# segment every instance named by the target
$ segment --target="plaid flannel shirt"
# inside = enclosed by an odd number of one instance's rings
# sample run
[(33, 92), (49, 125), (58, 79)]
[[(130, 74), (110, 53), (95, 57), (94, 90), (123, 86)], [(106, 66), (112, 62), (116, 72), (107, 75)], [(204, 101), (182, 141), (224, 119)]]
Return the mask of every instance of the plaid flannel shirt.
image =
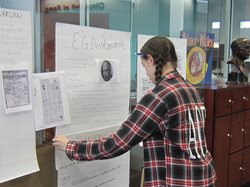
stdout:
[(148, 187), (173, 186), (177, 187), (196, 186), (214, 186), (215, 180), (215, 171), (213, 165), (213, 161), (210, 154), (207, 149), (204, 132), (205, 114), (205, 108), (195, 88), (184, 80), (176, 70), (163, 76), (161, 82), (151, 91), (144, 96), (137, 104), (134, 110), (128, 118), (115, 133), (108, 137), (105, 137), (98, 140), (88, 141), (69, 141), (66, 148), (66, 153), (69, 159), (82, 160), (89, 160), (104, 159), (116, 157), (126, 152), (143, 140), (144, 152), (144, 159), (145, 177), (144, 186)]

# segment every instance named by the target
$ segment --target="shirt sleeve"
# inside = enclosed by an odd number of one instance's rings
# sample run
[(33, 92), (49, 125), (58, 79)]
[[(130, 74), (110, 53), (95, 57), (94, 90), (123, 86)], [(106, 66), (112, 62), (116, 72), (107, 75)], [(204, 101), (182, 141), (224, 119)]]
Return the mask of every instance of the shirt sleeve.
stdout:
[(126, 121), (124, 121), (119, 129), (110, 136), (102, 138), (98, 140), (88, 141), (68, 141), (66, 148), (66, 154), (70, 160), (91, 160), (104, 159), (116, 157), (130, 150), (134, 146), (149, 137), (158, 125), (162, 120), (162, 116), (167, 113), (166, 105), (162, 100), (162, 99), (152, 93), (151, 93), (144, 96), (137, 104), (134, 110), (131, 114)]

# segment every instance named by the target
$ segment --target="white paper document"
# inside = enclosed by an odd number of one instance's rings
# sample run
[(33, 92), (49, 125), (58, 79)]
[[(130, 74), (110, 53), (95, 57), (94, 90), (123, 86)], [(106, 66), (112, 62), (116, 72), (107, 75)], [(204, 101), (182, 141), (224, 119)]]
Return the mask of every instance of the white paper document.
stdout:
[(116, 187), (129, 187), (129, 160), (130, 156), (128, 151), (128, 153), (112, 159), (108, 160), (100, 160), (92, 162), (73, 162), (62, 169), (58, 170), (58, 187), (73, 187), (71, 186), (78, 187)]
[(67, 92), (69, 99), (69, 104), (71, 120), (71, 125), (57, 128), (57, 133), (67, 135), (109, 127), (119, 124), (127, 118), (129, 110), (130, 80), (130, 33), (125, 32), (108, 30), (75, 25), (56, 23), (56, 71), (64, 71), (65, 75), (65, 83)]
[(0, 114), (0, 129), (1, 127), (0, 134), (0, 183), (1, 183), (26, 175), (39, 171), (39, 167), (37, 162), (36, 149), (36, 143), (34, 123), (32, 116), (32, 111), (25, 111), (9, 115), (5, 114)]
[(186, 55), (187, 43), (186, 39), (180, 38), (176, 38), (168, 37), (168, 39), (170, 39), (173, 43), (175, 47), (175, 49), (177, 56), (178, 60), (178, 64), (177, 69), (180, 74), (181, 74), (184, 79), (186, 79)]
[[(104, 135), (110, 135), (113, 131), (104, 128), (119, 126), (128, 117), (129, 107), (130, 83), (130, 33), (66, 24), (56, 23), (56, 71), (64, 71), (66, 88), (69, 99), (69, 105), (71, 120), (71, 125), (65, 126), (57, 127), (56, 132), (57, 135), (73, 135), (69, 137), (77, 140), (92, 139), (97, 139)], [(56, 159), (56, 167), (58, 170), (58, 184), (63, 187), (72, 186), (82, 186), (95, 187), (99, 186), (114, 187), (120, 186), (128, 187), (129, 175), (129, 154), (111, 160), (107, 160), (86, 162), (73, 162), (66, 158), (65, 152), (60, 152)], [(76, 134), (83, 133), (79, 135)]]
[(31, 97), (31, 82), (30, 75), (32, 67), (32, 44), (31, 39), (32, 35), (31, 30), (31, 16), (29, 12), (25, 11), (5, 9), (0, 9), (0, 55), (1, 59), (0, 64), (1, 69), (0, 84), (0, 163), (0, 183), (38, 171), (39, 171), (36, 155), (36, 146), (34, 122), (31, 108), (32, 104)]
[(30, 12), (18, 10), (6, 9), (1, 8), (0, 11), (0, 50), (1, 64), (25, 63), (28, 62), (32, 70), (32, 38), (31, 23), (31, 19)]
[(29, 66), (25, 64), (20, 64), (10, 65), (4, 64), (6, 65), (0, 65), (0, 79), (2, 87), (3, 93), (2, 93), (4, 97), (5, 109), (6, 113), (20, 112), (22, 111), (31, 110), (32, 108), (31, 102), (30, 85), (30, 71)]
[[(138, 56), (137, 61), (137, 101), (139, 101), (149, 90), (154, 88), (155, 86), (152, 82), (148, 77), (144, 68), (141, 64), (141, 61), (140, 56)], [(171, 40), (175, 47), (176, 52), (178, 59), (178, 64), (177, 69), (182, 76), (186, 79), (186, 49), (187, 45), (186, 43), (186, 39), (174, 38), (168, 37), (169, 40)], [(138, 52), (139, 52), (141, 48), (147, 40), (155, 36), (149, 35), (140, 35), (142, 34), (138, 35)]]
[[(58, 187), (80, 187), (84, 186), (89, 187), (118, 187), (116, 186), (123, 187), (129, 187), (129, 167), (130, 169), (129, 160), (130, 156), (129, 152), (122, 155), (116, 158), (110, 159), (101, 160), (93, 161), (70, 161), (67, 157), (65, 153), (61, 151), (57, 151), (57, 157), (59, 157), (58, 170)], [(78, 140), (92, 140), (101, 138), (101, 137), (110, 135), (119, 127), (110, 127), (112, 128), (101, 129), (103, 130), (92, 131), (76, 135), (69, 136), (71, 139)]]
[(32, 75), (32, 82), (33, 104), (36, 130), (40, 130), (48, 128), (55, 127), (63, 125), (70, 124), (70, 117), (69, 112), (68, 99), (65, 88), (63, 76), (65, 74), (56, 72), (49, 73), (41, 73)]

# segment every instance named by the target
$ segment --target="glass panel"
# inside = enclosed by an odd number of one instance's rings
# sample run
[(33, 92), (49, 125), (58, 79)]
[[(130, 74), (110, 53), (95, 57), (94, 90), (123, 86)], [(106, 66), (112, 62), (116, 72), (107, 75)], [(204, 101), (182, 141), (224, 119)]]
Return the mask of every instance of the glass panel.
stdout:
[[(79, 0), (40, 0), (40, 15), (41, 21), (40, 19), (41, 24), (40, 28), (41, 32), (41, 53), (42, 71), (47, 72), (55, 71), (55, 26), (56, 22), (68, 23), (75, 24), (79, 25), (80, 21), (80, 5)], [(43, 141), (50, 142), (54, 136), (54, 128), (39, 132), (42, 133)]]
[[(204, 23), (208, 22), (201, 20), (201, 17), (206, 20), (207, 16), (207, 1), (204, 6), (198, 6), (195, 0), (190, 0), (153, 0), (136, 0), (133, 6), (134, 10), (132, 33), (132, 43), (133, 45), (132, 52), (135, 52), (137, 49), (136, 43), (138, 34), (159, 35), (163, 35), (171, 37), (180, 37), (180, 32), (183, 30), (191, 32), (198, 31), (200, 32), (206, 30), (206, 26), (204, 29)], [(136, 57), (132, 58), (132, 70), (136, 78)]]
[(233, 40), (234, 38), (243, 37), (250, 38), (250, 29), (249, 25), (250, 19), (250, 10), (249, 12), (250, 6), (250, 1), (248, 0), (234, 0), (234, 6), (232, 15), (233, 21), (232, 26), (233, 24), (232, 36)]
[(195, 29), (195, 6), (196, 4), (194, 0), (185, 0), (184, 5), (184, 17), (183, 30), (186, 31), (194, 31)]
[(131, 60), (132, 61), (131, 68), (131, 92), (133, 97), (134, 95), (134, 102), (131, 102), (132, 108), (136, 103), (136, 90), (137, 68), (137, 56), (133, 55), (137, 50), (137, 38), (138, 34), (159, 35), (167, 35), (169, 34), (169, 30), (170, 10), (169, 12), (170, 6), (170, 1), (168, 0), (136, 0), (134, 1), (133, 2), (133, 7), (132, 30), (132, 48), (131, 55), (132, 53)]
[(101, 28), (124, 31), (130, 32), (131, 30), (131, 1), (129, 0), (107, 0), (103, 1), (97, 0), (91, 0), (89, 5), (89, 26), (91, 26)]
[(79, 24), (80, 22), (80, 5), (79, 0), (42, 0), (40, 1), (41, 19), (42, 41), (43, 41), (41, 45), (42, 53), (42, 57), (43, 71), (49, 72), (50, 71), (55, 71), (55, 23), (58, 22), (68, 23), (75, 24)]
[[(132, 11), (132, 1), (130, 0), (107, 0), (103, 1), (97, 0), (91, 0), (87, 6), (89, 14), (87, 13), (86, 18), (87, 16), (87, 25), (95, 27), (109, 29), (122, 31), (131, 32), (131, 26), (132, 22), (131, 19), (134, 14)], [(134, 56), (136, 55), (131, 55), (132, 62), (131, 65), (132, 66), (131, 71), (131, 96), (133, 97), (135, 92), (136, 86), (136, 76), (135, 78), (136, 70), (136, 65), (134, 60)], [(135, 40), (132, 40), (132, 44), (131, 47), (133, 50), (135, 45), (136, 46)]]
[(227, 48), (228, 34), (226, 34), (226, 32), (227, 28), (225, 26), (226, 5), (226, 1), (224, 0), (195, 0), (193, 4), (194, 4), (194, 20), (195, 18), (194, 25), (194, 31), (197, 32), (204, 32), (213, 33), (214, 35), (214, 44), (212, 62), (212, 79), (216, 79), (227, 76), (227, 66), (225, 61), (225, 55), (227, 55), (227, 51), (226, 46)]
[[(249, 40), (250, 36), (250, 1), (248, 0), (234, 0), (233, 6), (234, 4), (232, 15), (233, 22), (232, 25), (232, 39), (243, 37), (248, 38)], [(248, 60), (249, 62), (247, 62), (248, 68), (249, 69), (250, 69), (250, 60)], [(250, 76), (250, 73), (249, 72), (248, 77)]]
[[(226, 60), (224, 58), (226, 52), (225, 49), (225, 44), (227, 40), (227, 38), (225, 34), (225, 15), (224, 17), (225, 11), (225, 2), (222, 0), (209, 0), (208, 9), (208, 18), (207, 31), (211, 33), (214, 33), (214, 50), (212, 64), (212, 78), (216, 79), (220, 77), (224, 77), (228, 75), (222, 72), (226, 72), (227, 67), (225, 63)], [(224, 35), (224, 37), (222, 37), (222, 32)]]
[(208, 0), (196, 0), (195, 3), (195, 31), (198, 32), (207, 32), (208, 30), (207, 22), (208, 18), (208, 6), (209, 6), (211, 2), (210, 3), (210, 0), (208, 4)]
[[(173, 37), (180, 37), (180, 30), (191, 32), (209, 32), (215, 34), (215, 41), (213, 61), (213, 72), (214, 78), (225, 76), (223, 73), (227, 68), (226, 63), (227, 58), (226, 54), (228, 37), (227, 39), (225, 23), (226, 21), (226, 0), (153, 0), (106, 0), (104, 1), (96, 0), (40, 0), (41, 18), (41, 41), (42, 52), (41, 58), (43, 67), (43, 71), (55, 71), (55, 22), (61, 22), (77, 24), (84, 23), (88, 26), (124, 31), (131, 32), (132, 36), (131, 45), (131, 105), (135, 105), (137, 66), (137, 58), (134, 54), (137, 50), (137, 34), (162, 35)], [(86, 2), (86, 7), (79, 6), (85, 6)]]

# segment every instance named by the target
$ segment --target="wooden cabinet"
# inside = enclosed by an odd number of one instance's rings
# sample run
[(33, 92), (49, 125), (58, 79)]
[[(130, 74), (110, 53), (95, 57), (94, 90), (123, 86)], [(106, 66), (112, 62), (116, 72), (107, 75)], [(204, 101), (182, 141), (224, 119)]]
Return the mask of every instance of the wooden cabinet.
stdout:
[(229, 86), (223, 85), (225, 86), (209, 86), (199, 89), (203, 96), (207, 112), (206, 126), (209, 130), (206, 129), (205, 133), (207, 138), (209, 151), (211, 152), (215, 162), (215, 168), (217, 176), (216, 187), (238, 187), (250, 182), (250, 100), (250, 85), (241, 85)]
[(239, 113), (235, 113), (230, 116), (231, 118), (230, 132), (228, 136), (229, 137), (231, 141), (230, 142), (230, 153), (233, 153), (237, 151), (242, 149), (243, 148), (244, 132), (244, 112), (237, 112)]
[[(226, 186), (226, 180), (228, 168), (229, 150), (230, 142), (228, 136), (230, 133), (230, 116), (224, 116), (226, 117), (221, 117), (216, 119), (215, 121), (214, 132), (214, 142), (221, 142), (219, 143), (214, 143), (213, 147), (214, 151), (213, 155), (216, 155), (216, 157), (214, 157), (214, 159), (216, 166), (217, 182), (217, 186)], [(218, 168), (218, 164), (216, 163), (220, 163)], [(221, 148), (224, 147), (225, 149)]]
[(244, 132), (245, 134), (244, 139), (245, 137), (244, 142), (244, 146), (250, 146), (250, 110), (247, 110), (245, 113), (245, 130)]
[(246, 99), (245, 107), (246, 109), (250, 109), (250, 87), (248, 87), (247, 90), (246, 96), (245, 101)]
[(243, 166), (241, 170), (243, 174), (242, 179), (242, 184), (245, 184), (249, 182), (250, 178), (250, 157), (249, 159), (250, 155), (250, 147), (249, 147), (243, 151)]
[(215, 92), (215, 103), (217, 103), (216, 107), (215, 108), (215, 116), (217, 117), (225, 115), (231, 113), (231, 104), (232, 106), (231, 92), (226, 92), (223, 90), (217, 90), (219, 91)]
[(230, 156), (229, 164), (230, 168), (229, 166), (228, 184), (228, 187), (235, 187), (243, 185), (241, 184), (245, 184), (249, 183), (250, 177), (249, 179), (250, 173), (250, 161), (249, 157), (250, 153), (250, 146), (242, 151), (239, 151), (235, 153)]
[(224, 89), (216, 90), (215, 93), (215, 116), (217, 117), (244, 110), (246, 101), (246, 89), (244, 88), (240, 88), (236, 89), (231, 89), (233, 90)]
[(236, 152), (238, 153), (233, 154), (230, 156), (229, 165), (230, 166), (229, 168), (228, 187), (237, 187), (241, 186), (241, 172), (240, 168), (242, 167), (242, 156), (241, 152)]
[(229, 92), (232, 92), (232, 95), (230, 99), (232, 104), (232, 113), (238, 112), (244, 110), (245, 103), (245, 99), (244, 99), (246, 96), (246, 88), (242, 87), (244, 88), (239, 88), (233, 89)]

